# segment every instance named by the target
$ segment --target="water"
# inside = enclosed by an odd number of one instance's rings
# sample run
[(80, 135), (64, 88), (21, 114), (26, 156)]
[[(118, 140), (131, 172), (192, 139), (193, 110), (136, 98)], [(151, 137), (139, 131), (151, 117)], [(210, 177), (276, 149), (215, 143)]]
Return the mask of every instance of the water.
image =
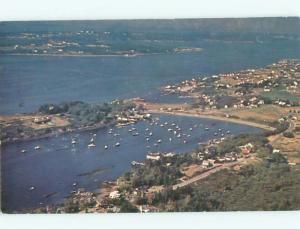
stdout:
[[(225, 131), (230, 130), (232, 134), (256, 132), (260, 131), (258, 129), (236, 124), (231, 124), (223, 122), (187, 117), (161, 115), (157, 125), (151, 125), (146, 121), (140, 122), (134, 125), (113, 129), (113, 134), (109, 134), (109, 129), (102, 129), (88, 132), (67, 134), (45, 139), (26, 142), (22, 142), (3, 146), (2, 155), (2, 182), (3, 192), (2, 194), (3, 206), (6, 211), (20, 210), (22, 209), (39, 206), (60, 201), (75, 189), (72, 184), (75, 182), (79, 185), (75, 188), (85, 188), (88, 190), (93, 190), (97, 189), (102, 181), (115, 179), (126, 171), (130, 169), (130, 162), (134, 160), (141, 161), (145, 160), (145, 155), (149, 152), (153, 151), (182, 153), (190, 151), (196, 148), (199, 142), (205, 142), (210, 139), (215, 138), (214, 134), (219, 128), (223, 129), (222, 133), (226, 135)], [(168, 131), (174, 121), (181, 129), (181, 139)], [(95, 141), (96, 147), (90, 148), (87, 146), (94, 133), (96, 133)], [(138, 136), (133, 136), (128, 130), (134, 127), (139, 134)], [(72, 146), (71, 142), (75, 137), (77, 140), (77, 144)], [(33, 150), (36, 145), (41, 145), (41, 150)], [(145, 136), (149, 136), (150, 131), (153, 134), (148, 142)], [(162, 139), (162, 143), (155, 145), (158, 139)], [(51, 193), (57, 193), (47, 198), (45, 195)], [(160, 124), (167, 122), (169, 123), (162, 128)], [(28, 153), (21, 153), (21, 149), (26, 149)], [(121, 143), (119, 147), (114, 146), (117, 142)], [(31, 185), (35, 187), (35, 190), (30, 190)], [(209, 131), (205, 131), (205, 127), (210, 127)], [(87, 174), (93, 171), (96, 173), (88, 175)], [(172, 144), (170, 144), (169, 138), (172, 138)], [(103, 149), (106, 144), (109, 149)], [(114, 132), (120, 135), (115, 137)], [(192, 132), (188, 129), (192, 127)], [(149, 127), (149, 131), (144, 130)], [(186, 145), (182, 142), (186, 140)], [(221, 136), (219, 132), (219, 139)]]
[(177, 82), (197, 76), (209, 75), (250, 68), (261, 67), (283, 58), (300, 58), (299, 42), (291, 41), (284, 41), (273, 43), (244, 43), (234, 42), (230, 43), (222, 42), (201, 42), (196, 45), (204, 48), (202, 53), (149, 55), (132, 57), (103, 57), (97, 56), (93, 57), (41, 56), (0, 56), (0, 114), (9, 114), (35, 111), (43, 103), (57, 103), (65, 101), (78, 100), (90, 102), (101, 102), (108, 101), (118, 98), (145, 97), (151, 100), (173, 101), (175, 99), (158, 96), (157, 88), (167, 84)]
[[(120, 98), (143, 97), (150, 101), (163, 102), (170, 102), (187, 101), (170, 96), (163, 96), (159, 93), (158, 88), (167, 84), (174, 83), (197, 76), (209, 75), (251, 68), (262, 67), (284, 58), (300, 58), (299, 41), (295, 40), (283, 40), (260, 42), (208, 41), (188, 41), (189, 47), (201, 47), (204, 51), (197, 53), (148, 55), (131, 57), (72, 56), (18, 56), (0, 55), (0, 114), (10, 114), (35, 111), (39, 106), (45, 103), (58, 103), (66, 101), (79, 100), (89, 102), (102, 102)], [(181, 117), (161, 116), (162, 121), (177, 122), (185, 134), (189, 133), (188, 129), (196, 124), (200, 126), (191, 132), (186, 144), (180, 139), (172, 137), (172, 145), (169, 141), (170, 135), (166, 128), (158, 126), (152, 127), (146, 122), (140, 122), (135, 125), (141, 135), (135, 137), (127, 133), (129, 126), (121, 129), (116, 129), (120, 136), (115, 136), (108, 134), (108, 130), (96, 130), (96, 143), (97, 147), (88, 149), (87, 145), (91, 137), (90, 132), (85, 132), (78, 134), (67, 134), (56, 137), (5, 145), (1, 147), (2, 199), (5, 211), (21, 210), (61, 201), (65, 197), (75, 188), (83, 187), (90, 191), (98, 188), (101, 181), (115, 179), (130, 168), (130, 161), (143, 161), (148, 151), (173, 151), (180, 153), (189, 151), (197, 147), (198, 142), (203, 142), (214, 137), (214, 132), (220, 128), (230, 130), (232, 134), (256, 132), (260, 130), (245, 126), (214, 121), (187, 117)], [(154, 136), (148, 143), (144, 135), (147, 127), (151, 128)], [(78, 144), (73, 147), (70, 140), (76, 136)], [(162, 138), (162, 143), (155, 147), (154, 142)], [(98, 171), (91, 175), (79, 176), (93, 171)], [(34, 150), (35, 145), (41, 145), (41, 150)], [(120, 147), (112, 147), (116, 142), (120, 142)], [(206, 132), (204, 126), (208, 126), (212, 129)], [(26, 149), (28, 153), (22, 154), (21, 149)], [(74, 182), (78, 183), (78, 187), (72, 187)], [(56, 193), (47, 198), (45, 194)], [(31, 186), (35, 186), (35, 190), (30, 191)], [(110, 148), (104, 150), (106, 143)]]

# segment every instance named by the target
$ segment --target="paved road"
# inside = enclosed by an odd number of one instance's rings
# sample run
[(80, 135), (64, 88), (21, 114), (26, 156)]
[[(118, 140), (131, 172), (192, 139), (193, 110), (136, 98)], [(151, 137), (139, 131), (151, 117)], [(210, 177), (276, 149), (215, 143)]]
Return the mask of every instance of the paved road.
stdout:
[(205, 178), (212, 174), (217, 172), (223, 169), (231, 167), (236, 165), (240, 163), (241, 163), (242, 160), (237, 161), (233, 162), (232, 162), (219, 165), (201, 174), (191, 178), (191, 179), (184, 181), (178, 184), (172, 186), (172, 189), (175, 190), (178, 188), (181, 188), (185, 186), (189, 185)]

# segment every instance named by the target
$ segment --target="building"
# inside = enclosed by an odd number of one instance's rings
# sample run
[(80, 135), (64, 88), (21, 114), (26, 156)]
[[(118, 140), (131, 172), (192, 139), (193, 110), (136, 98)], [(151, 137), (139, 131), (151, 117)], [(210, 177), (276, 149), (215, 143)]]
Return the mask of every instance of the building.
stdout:
[(117, 191), (114, 191), (110, 192), (109, 197), (111, 199), (116, 199), (120, 198), (120, 194), (119, 191), (115, 190)]
[(147, 153), (146, 159), (151, 160), (156, 160), (157, 161), (161, 159), (161, 157), (160, 153), (149, 153), (148, 155)]

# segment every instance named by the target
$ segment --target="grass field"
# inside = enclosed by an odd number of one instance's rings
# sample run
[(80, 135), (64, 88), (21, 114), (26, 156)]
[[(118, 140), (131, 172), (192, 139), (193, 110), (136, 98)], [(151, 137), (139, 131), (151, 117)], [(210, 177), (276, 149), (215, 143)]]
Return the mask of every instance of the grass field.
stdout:
[(292, 94), (286, 90), (274, 89), (270, 92), (262, 92), (261, 95), (262, 96), (266, 98), (273, 100), (272, 101), (276, 100), (280, 100), (287, 101), (288, 100), (292, 102), (300, 102), (300, 97), (293, 94)]

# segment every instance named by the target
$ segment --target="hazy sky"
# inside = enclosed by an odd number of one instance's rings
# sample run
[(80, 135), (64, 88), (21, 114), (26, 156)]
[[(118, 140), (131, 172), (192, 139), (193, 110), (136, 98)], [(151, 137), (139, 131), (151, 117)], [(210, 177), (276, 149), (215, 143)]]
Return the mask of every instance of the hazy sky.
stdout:
[(270, 16), (300, 16), (300, 0), (79, 0), (0, 0), (0, 21), (7, 20), (44, 20), (67, 19), (123, 19), (146, 18), (183, 18), (218, 17), (237, 17)]

